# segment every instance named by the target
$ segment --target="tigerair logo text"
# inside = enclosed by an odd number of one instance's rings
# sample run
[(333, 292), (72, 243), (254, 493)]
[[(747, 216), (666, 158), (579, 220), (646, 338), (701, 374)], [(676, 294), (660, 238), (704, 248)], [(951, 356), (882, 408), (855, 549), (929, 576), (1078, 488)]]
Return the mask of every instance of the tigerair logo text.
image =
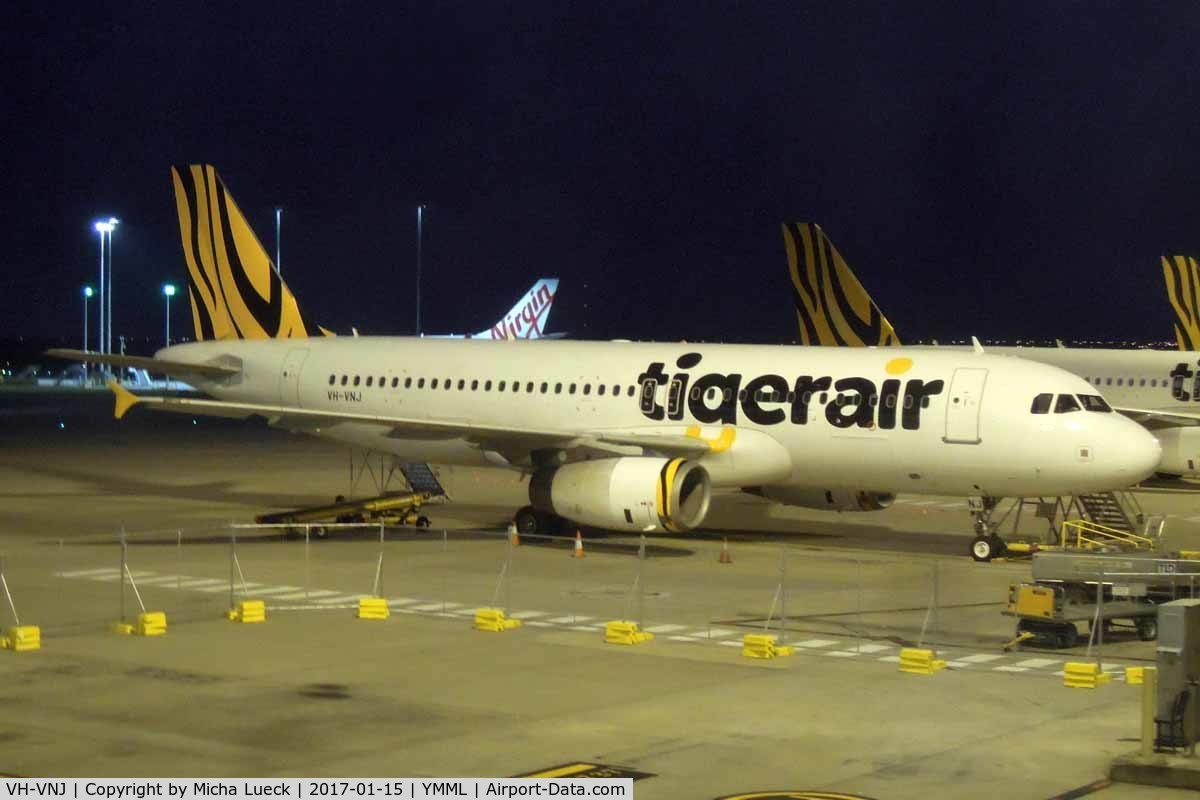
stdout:
[[(1190, 368), (1188, 363), (1180, 361), (1169, 374), (1171, 378), (1170, 392), (1173, 399), (1181, 401), (1195, 401), (1200, 402), (1200, 373)], [(1132, 385), (1132, 378), (1129, 384)]]
[[(681, 371), (671, 376), (664, 371), (665, 362), (652, 362), (637, 379), (640, 386), (639, 405), (643, 415), (652, 420), (682, 420), (686, 412), (699, 423), (737, 425), (739, 412), (750, 422), (765, 426), (781, 424), (786, 420), (795, 425), (808, 424), (810, 407), (824, 403), (824, 417), (832, 426), (844, 429), (853, 427), (895, 429), (898, 416), (901, 428), (909, 430), (920, 429), (922, 409), (927, 406), (927, 399), (942, 393), (945, 381), (889, 378), (878, 385), (869, 378), (801, 375), (790, 380), (779, 374), (768, 374), (752, 377), (743, 384), (744, 377), (741, 373), (692, 375), (685, 371), (696, 367), (703, 358), (700, 353), (687, 353), (678, 358), (675, 365)], [(900, 374), (912, 366), (908, 359), (893, 359), (887, 366), (888, 374)], [(659, 386), (666, 386), (665, 405), (659, 400)]]
[(542, 320), (553, 300), (553, 296), (548, 285), (544, 284), (534, 293), (522, 308), (515, 313), (510, 313), (501, 321), (491, 328), (490, 335), (492, 339), (497, 340), (516, 338), (532, 338), (542, 333), (541, 328)]

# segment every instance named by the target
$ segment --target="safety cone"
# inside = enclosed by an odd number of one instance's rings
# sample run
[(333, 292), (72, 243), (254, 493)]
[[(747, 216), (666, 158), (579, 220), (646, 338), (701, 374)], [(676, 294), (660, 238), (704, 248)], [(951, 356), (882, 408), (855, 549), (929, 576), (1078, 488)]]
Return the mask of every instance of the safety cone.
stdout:
[(520, 545), (518, 529), (515, 522), (509, 524), (508, 528), (509, 540), (510, 544), (515, 547)]
[(723, 538), (723, 542), (718, 561), (723, 564), (728, 564), (733, 562), (729, 551), (727, 538)]
[(574, 546), (573, 557), (578, 558), (582, 558), (585, 556), (581, 534), (581, 532), (577, 529)]

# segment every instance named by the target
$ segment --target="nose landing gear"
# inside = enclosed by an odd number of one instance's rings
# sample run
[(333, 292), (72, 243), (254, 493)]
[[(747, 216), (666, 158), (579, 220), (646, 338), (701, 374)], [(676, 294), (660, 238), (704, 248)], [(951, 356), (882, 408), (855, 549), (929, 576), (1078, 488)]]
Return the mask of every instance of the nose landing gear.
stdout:
[(975, 536), (970, 548), (971, 557), (978, 562), (987, 562), (1004, 554), (1007, 548), (1004, 539), (997, 534), (997, 526), (992, 523), (991, 518), (1000, 498), (986, 496), (968, 497), (968, 505), (974, 521)]

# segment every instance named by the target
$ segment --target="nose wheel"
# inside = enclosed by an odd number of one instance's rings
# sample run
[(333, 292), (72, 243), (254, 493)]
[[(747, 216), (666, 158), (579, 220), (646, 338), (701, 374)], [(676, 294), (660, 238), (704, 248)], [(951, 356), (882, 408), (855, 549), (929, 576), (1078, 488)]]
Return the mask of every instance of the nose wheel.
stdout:
[(994, 533), (989, 535), (977, 535), (971, 544), (970, 551), (972, 558), (978, 562), (988, 562), (994, 558), (1002, 555), (1006, 550), (1006, 545), (1003, 539)]

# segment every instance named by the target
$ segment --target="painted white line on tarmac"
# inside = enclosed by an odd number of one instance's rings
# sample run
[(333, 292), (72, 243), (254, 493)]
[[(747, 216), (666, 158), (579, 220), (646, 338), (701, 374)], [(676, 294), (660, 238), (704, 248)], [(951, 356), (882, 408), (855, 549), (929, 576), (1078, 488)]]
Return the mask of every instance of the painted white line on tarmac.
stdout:
[(812, 639), (794, 643), (796, 647), (813, 648), (822, 648), (840, 644), (838, 640)]
[(295, 592), (288, 594), (279, 595), (274, 599), (283, 600), (308, 599), (314, 599), (322, 597), (330, 597), (338, 594), (338, 592), (327, 590), (310, 590), (306, 592), (302, 591)]
[(1035, 658), (1033, 659), (1028, 659), (1015, 663), (1015, 666), (1027, 669), (1039, 669), (1062, 663), (1062, 659)]
[(79, 578), (88, 577), (101, 574), (119, 574), (120, 570), (117, 568), (103, 568), (101, 569), (81, 570), (66, 572), (59, 572), (54, 574), (58, 577), (71, 578)]
[(959, 658), (958, 661), (976, 664), (985, 663), (1003, 659), (1004, 655), (990, 654), (974, 654)]
[(294, 592), (300, 590), (301, 587), (291, 586), (269, 586), (254, 590), (257, 596), (268, 596), (275, 595), (286, 592)]

